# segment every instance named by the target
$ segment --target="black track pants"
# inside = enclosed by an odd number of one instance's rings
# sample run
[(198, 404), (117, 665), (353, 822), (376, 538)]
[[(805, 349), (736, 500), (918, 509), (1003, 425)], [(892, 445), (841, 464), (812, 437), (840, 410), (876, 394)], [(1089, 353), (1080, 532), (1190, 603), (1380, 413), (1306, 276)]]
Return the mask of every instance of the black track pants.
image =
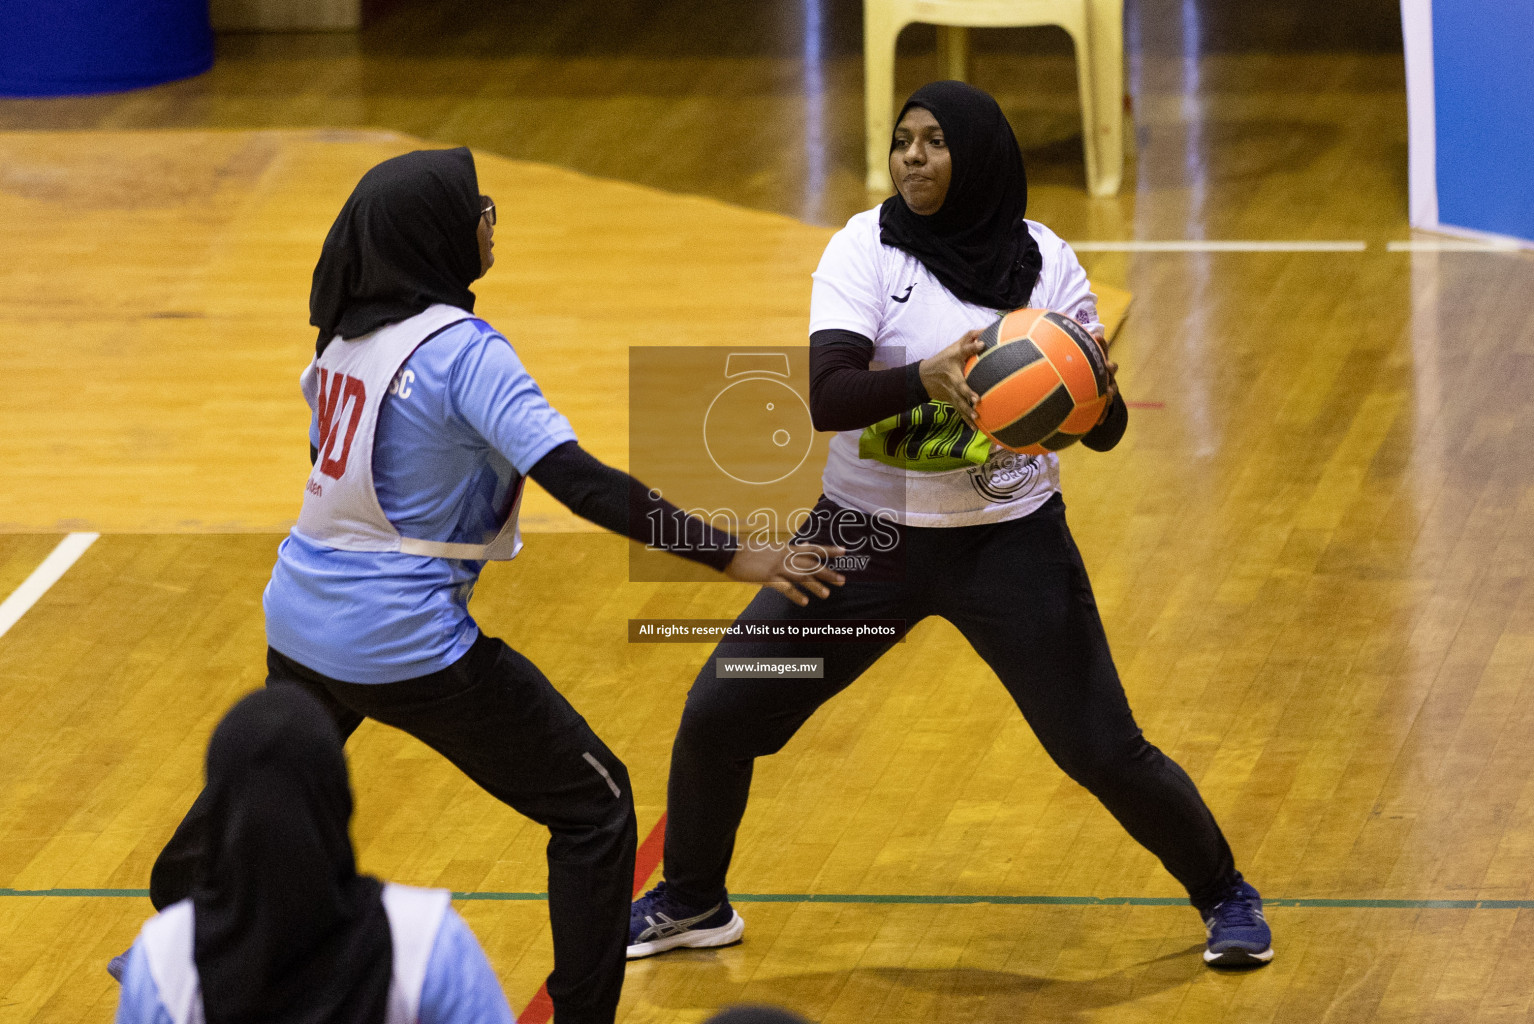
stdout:
[[(899, 540), (893, 551), (872, 553), (873, 561), (827, 599), (801, 608), (774, 591), (762, 589), (740, 615), (740, 620), (903, 619), (908, 627), (931, 614), (954, 624), (1001, 680), (1048, 753), (1067, 774), (1094, 794), (1134, 838), (1158, 857), (1202, 911), (1211, 908), (1239, 878), (1228, 843), (1189, 776), (1141, 735), (1116, 672), (1082, 560), (1066, 525), (1063, 503), (1057, 495), (1035, 513), (1005, 523), (949, 528), (882, 527)], [(754, 758), (778, 752), (818, 707), (852, 682), (895, 642), (882, 639), (875, 642), (807, 642), (725, 641), (713, 650), (688, 695), (671, 759), (664, 876), (677, 897), (700, 908), (722, 899), (737, 829), (747, 804)], [(717, 678), (716, 659), (721, 658), (824, 657), (823, 679)], [(869, 554), (869, 532), (859, 533), (857, 515), (823, 499), (800, 536)]]

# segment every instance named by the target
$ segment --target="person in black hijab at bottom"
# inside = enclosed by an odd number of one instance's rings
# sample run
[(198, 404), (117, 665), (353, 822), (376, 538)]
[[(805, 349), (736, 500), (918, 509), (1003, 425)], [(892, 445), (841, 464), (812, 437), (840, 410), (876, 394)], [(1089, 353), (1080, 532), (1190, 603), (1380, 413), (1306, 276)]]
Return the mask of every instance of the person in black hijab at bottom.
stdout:
[[(599, 525), (710, 566), (736, 580), (762, 583), (792, 602), (825, 595), (841, 576), (823, 565), (830, 551), (816, 546), (746, 545), (684, 513), (629, 476), (602, 464), (582, 450), (568, 421), (551, 407), (506, 337), (474, 315), (470, 284), (494, 264), (495, 203), (481, 193), (468, 149), (407, 153), (365, 173), (330, 230), (314, 273), (310, 304), (317, 353), (301, 381), (311, 412), (311, 467), (297, 524), (281, 544), (265, 596), (268, 685), (297, 684), (325, 704), (343, 738), (368, 717), (403, 730), (435, 749), (492, 795), (546, 827), (554, 969), (546, 982), (559, 1024), (611, 1024), (619, 1001), (637, 838), (631, 789), (625, 766), (535, 665), (508, 645), (482, 632), (467, 606), (485, 561), (511, 559), (522, 546), (516, 525), (522, 482), (528, 475), (571, 510)], [(149, 891), (157, 909), (188, 896), (206, 848), (210, 793), (202, 794), (154, 864)]]
[(128, 955), (116, 1024), (187, 1024), (201, 1019), (213, 1024), (511, 1024), (513, 1018), (495, 975), (468, 926), (449, 905), (449, 892), (385, 884), (357, 873), (349, 833), (352, 799), (340, 737), (325, 707), (296, 686), (276, 686), (246, 696), (229, 711), (211, 736), (206, 763), (209, 823), (214, 840), (199, 864), (190, 898), (170, 905), (145, 924)]
[[(1205, 961), (1215, 966), (1259, 967), (1274, 955), (1260, 897), (1236, 869), (1230, 847), (1190, 777), (1140, 733), (1120, 683), (1083, 563), (1066, 524), (1057, 455), (1022, 456), (993, 445), (974, 426), (975, 395), (963, 377), (965, 360), (981, 351), (977, 335), (1002, 312), (1023, 306), (1056, 310), (1103, 343), (1103, 330), (1087, 277), (1070, 248), (1044, 225), (1026, 219), (1027, 181), (1017, 139), (995, 99), (970, 85), (950, 81), (924, 85), (903, 106), (890, 144), (890, 171), (898, 192), (876, 208), (856, 215), (830, 240), (814, 276), (810, 310), (810, 411), (817, 429), (834, 430), (823, 478), (824, 494), (798, 538), (813, 541), (833, 537), (862, 556), (842, 589), (813, 610), (816, 618), (917, 621), (939, 615), (955, 625), (996, 674), (1055, 763), (1092, 793), (1183, 885), (1208, 928)], [(671, 757), (663, 880), (631, 909), (629, 957), (740, 942), (745, 924), (727, 900), (726, 877), (749, 792), (755, 758), (778, 752), (820, 705), (849, 685), (901, 637), (855, 642), (725, 640), (700, 669), (685, 706)], [(823, 678), (792, 682), (719, 677), (717, 658), (823, 658)], [(1099, 423), (1081, 439), (1090, 450), (1112, 449), (1124, 432), (1128, 413), (1115, 385)], [(800, 608), (762, 590), (740, 615), (748, 621), (801, 619)]]

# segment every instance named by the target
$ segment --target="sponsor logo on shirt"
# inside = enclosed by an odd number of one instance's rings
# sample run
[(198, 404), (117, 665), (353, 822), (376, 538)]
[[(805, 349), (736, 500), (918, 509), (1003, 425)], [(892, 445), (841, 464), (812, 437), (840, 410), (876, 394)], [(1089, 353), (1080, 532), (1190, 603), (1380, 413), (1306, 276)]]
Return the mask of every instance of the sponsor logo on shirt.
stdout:
[(1032, 485), (1038, 478), (1042, 469), (1042, 460), (1039, 456), (1023, 455), (1001, 449), (993, 453), (984, 464), (975, 467), (969, 471), (970, 480), (978, 493), (989, 500), (998, 503), (1011, 501), (1030, 491)]
[(1098, 313), (1095, 303), (1088, 303), (1084, 304), (1078, 308), (1075, 314), (1075, 320), (1084, 326), (1088, 326), (1093, 322), (1098, 320)]

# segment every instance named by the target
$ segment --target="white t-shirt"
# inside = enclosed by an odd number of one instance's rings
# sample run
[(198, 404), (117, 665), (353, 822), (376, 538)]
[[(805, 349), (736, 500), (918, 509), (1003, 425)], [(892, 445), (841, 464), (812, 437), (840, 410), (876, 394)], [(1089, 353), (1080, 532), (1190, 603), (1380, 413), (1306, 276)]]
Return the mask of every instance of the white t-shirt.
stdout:
[[(864, 429), (839, 432), (832, 440), (823, 479), (824, 494), (838, 504), (872, 514), (881, 512), (904, 525), (943, 527), (1001, 522), (1030, 514), (1060, 488), (1057, 455), (1022, 456), (993, 445), (981, 465), (961, 458), (890, 459), (883, 441), (891, 430), (913, 430), (909, 415), (902, 424), (894, 418)], [(916, 257), (880, 242), (879, 208), (855, 215), (830, 241), (813, 276), (809, 331), (844, 329), (874, 340), (871, 369), (894, 368), (935, 355), (970, 329), (984, 329), (1004, 311), (964, 303), (947, 290)], [(1090, 331), (1101, 330), (1094, 293), (1074, 253), (1066, 243), (1041, 223), (1025, 222), (1042, 254), (1042, 271), (1027, 305), (1070, 315)], [(915, 430), (946, 430), (959, 440), (962, 424), (951, 411), (920, 405)]]

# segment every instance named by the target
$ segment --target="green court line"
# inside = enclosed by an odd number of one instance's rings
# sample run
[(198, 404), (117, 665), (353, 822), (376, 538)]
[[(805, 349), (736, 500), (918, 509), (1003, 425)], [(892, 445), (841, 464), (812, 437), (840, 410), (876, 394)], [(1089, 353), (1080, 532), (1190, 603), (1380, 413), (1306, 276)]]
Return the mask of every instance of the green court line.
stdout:
[[(738, 893), (729, 896), (736, 903), (899, 904), (947, 905), (1100, 906), (1187, 906), (1187, 900), (1180, 898), (1011, 895), (835, 894), (803, 893), (760, 894)], [(1264, 901), (1267, 907), (1362, 909), (1485, 909), (1508, 910), (1534, 909), (1534, 900), (1450, 899), (1269, 898)], [(0, 887), (0, 897), (148, 897), (148, 889), (58, 888), (27, 890)], [(451, 898), (461, 901), (546, 901), (545, 892), (454, 891)]]
[(21, 890), (10, 888), (0, 888), (0, 897), (7, 896), (83, 897), (148, 897), (149, 889), (64, 888), (56, 888), (33, 890)]
[(547, 897), (547, 892), (464, 892), (454, 891), (451, 895), (454, 900), (466, 901), (483, 900), (506, 901), (545, 901)]

